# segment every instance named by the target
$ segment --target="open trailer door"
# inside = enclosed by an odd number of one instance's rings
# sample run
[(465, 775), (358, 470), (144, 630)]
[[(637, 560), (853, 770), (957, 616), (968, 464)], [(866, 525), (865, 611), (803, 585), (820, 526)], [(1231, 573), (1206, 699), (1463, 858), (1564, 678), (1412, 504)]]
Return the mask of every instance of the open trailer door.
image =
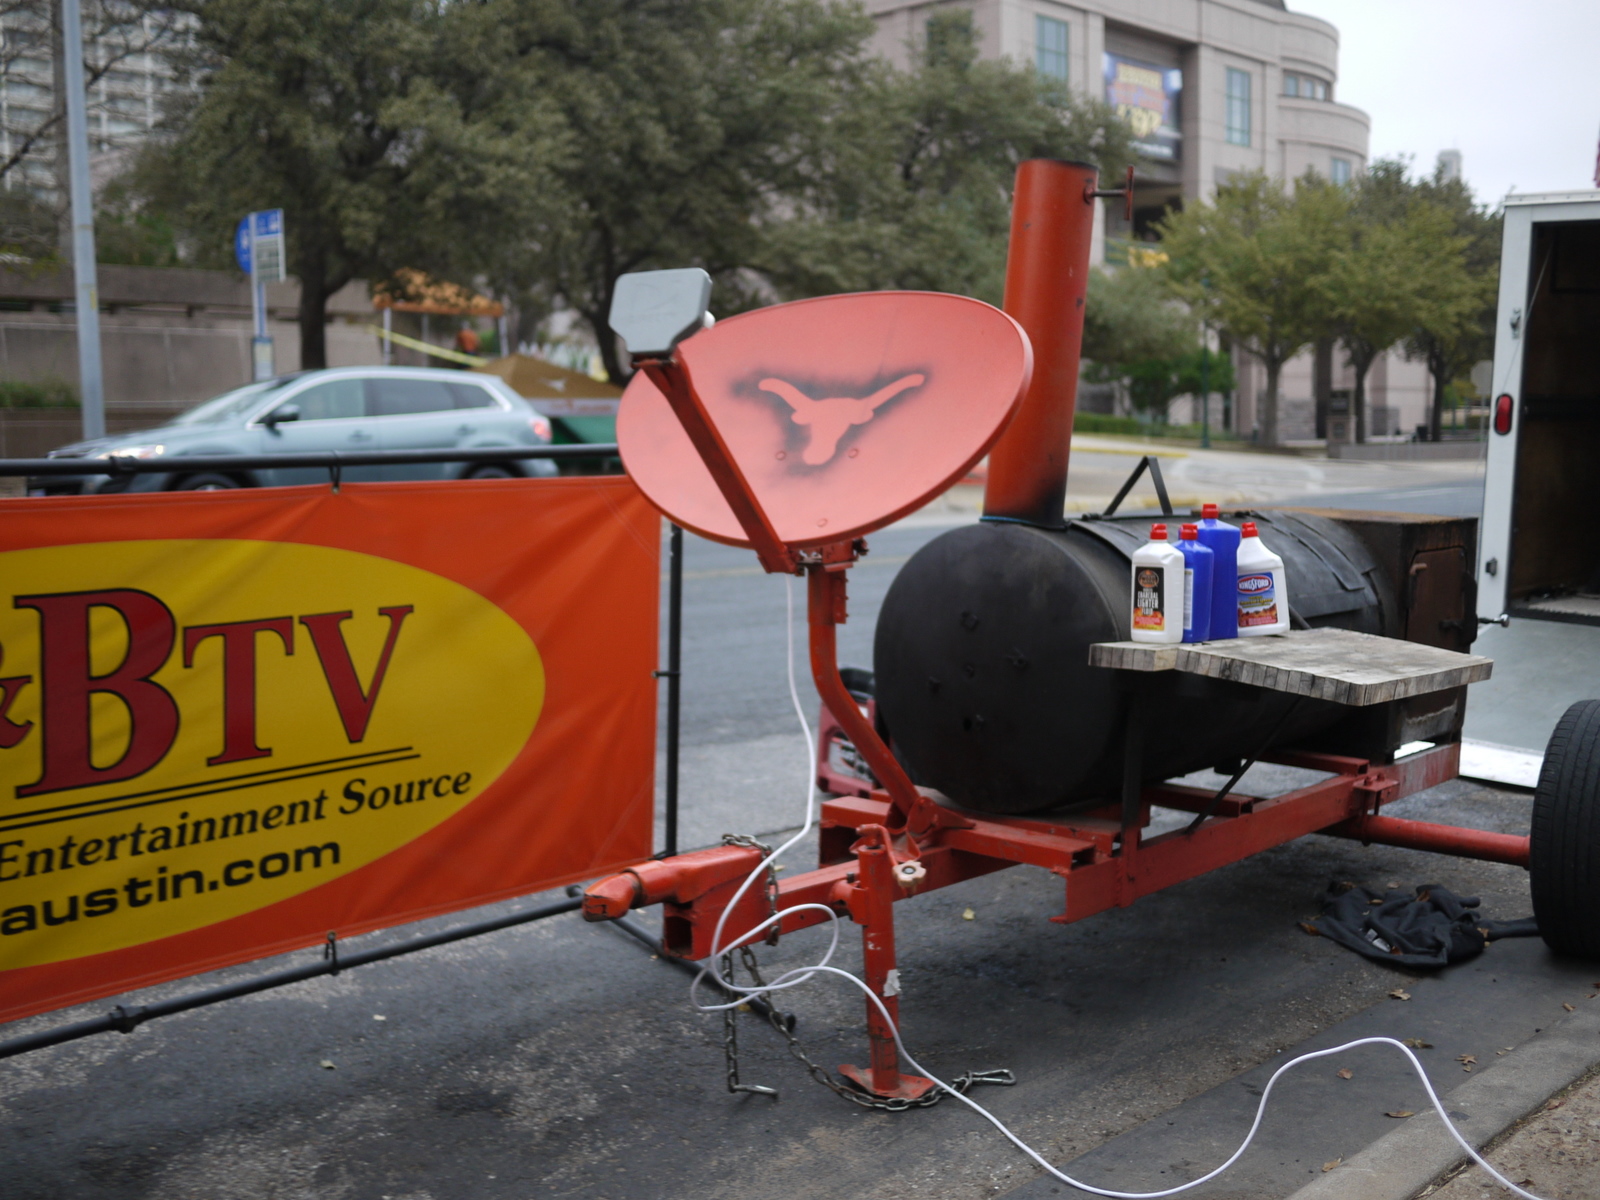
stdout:
[(1486, 622), (1512, 616), (1600, 625), (1600, 543), (1582, 523), (1600, 467), (1600, 190), (1511, 197), (1506, 202), (1494, 360), (1493, 393), (1479, 562), (1479, 614)]

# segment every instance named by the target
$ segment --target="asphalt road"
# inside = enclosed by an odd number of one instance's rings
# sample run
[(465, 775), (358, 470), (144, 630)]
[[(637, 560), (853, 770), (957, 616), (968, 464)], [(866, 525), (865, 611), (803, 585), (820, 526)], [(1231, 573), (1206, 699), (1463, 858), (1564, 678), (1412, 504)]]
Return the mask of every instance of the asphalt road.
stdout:
[[(950, 1200), (1053, 1194), (1054, 1186), (983, 1124), (953, 1104), (899, 1115), (861, 1113), (810, 1082), (772, 1031), (744, 1019), (745, 1080), (780, 1087), (780, 1100), (725, 1091), (722, 1019), (689, 1008), (683, 978), (616, 931), (565, 916), (152, 1023), (129, 1036), (105, 1035), (0, 1063), (0, 1190), (8, 1200), (249, 1200), (306, 1197), (364, 1200), (904, 1197)], [(1328, 881), (1443, 883), (1504, 918), (1528, 912), (1526, 876), (1511, 868), (1312, 837), (1194, 880), (1130, 907), (1061, 928), (1045, 920), (1061, 906), (1060, 882), (1041, 870), (1017, 868), (919, 898), (903, 910), (899, 938), (908, 1046), (933, 1071), (1012, 1067), (1019, 1085), (976, 1094), (1055, 1162), (1081, 1158), (1100, 1186), (1165, 1186), (1203, 1170), (1237, 1133), (1259, 1071), (1291, 1046), (1360, 1026), (1435, 1042), (1427, 1066), (1443, 1085), (1453, 1082), (1461, 1053), (1487, 1060), (1578, 1000), (1595, 969), (1555, 961), (1536, 940), (1495, 944), (1483, 958), (1422, 979), (1362, 959), (1299, 930)], [(796, 823), (806, 769), (783, 679), (784, 585), (754, 572), (747, 553), (690, 541), (685, 592), (685, 845), (709, 843), (723, 830), (767, 833)], [(1327, 1159), (1352, 1153), (1386, 1129), (1385, 1111), (1414, 1105), (1415, 1087), (1385, 1065), (1358, 1059), (1348, 1082), (1320, 1069), (1294, 1088), (1239, 1172), (1200, 1194), (1246, 1200), (1286, 1196)], [(805, 1047), (826, 1067), (862, 1058), (860, 998), (830, 981), (789, 995)], [(871, 556), (854, 573), (843, 659), (867, 663), (875, 609), (899, 562), (940, 529), (915, 522), (873, 537)], [(1506, 831), (1527, 829), (1527, 797), (1456, 781), (1402, 803), (1400, 813)], [(761, 954), (770, 969), (816, 961), (827, 935), (816, 929)], [(1306, 777), (1286, 768), (1256, 768), (1240, 788), (1270, 794)], [(19, 1023), (9, 1035), (102, 1011), (110, 1002)], [(1466, 494), (1422, 497), (1391, 491), (1381, 505), (1467, 503)], [(857, 966), (860, 948), (847, 929), (838, 963)], [(184, 980), (130, 999), (190, 991)], [(1414, 1005), (1388, 999), (1395, 986), (1411, 989)], [(791, 870), (808, 865), (804, 845), (791, 854)], [(278, 964), (222, 972), (229, 979)]]

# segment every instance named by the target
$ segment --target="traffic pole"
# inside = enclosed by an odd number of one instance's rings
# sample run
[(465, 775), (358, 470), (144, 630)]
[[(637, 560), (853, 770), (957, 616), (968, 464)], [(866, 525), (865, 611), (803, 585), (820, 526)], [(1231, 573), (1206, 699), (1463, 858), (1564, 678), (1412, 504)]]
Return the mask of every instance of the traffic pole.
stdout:
[(89, 166), (81, 6), (81, 0), (62, 0), (63, 50), (66, 98), (70, 205), (72, 228), (72, 246), (83, 437), (87, 439), (102, 438), (106, 433), (92, 195)]

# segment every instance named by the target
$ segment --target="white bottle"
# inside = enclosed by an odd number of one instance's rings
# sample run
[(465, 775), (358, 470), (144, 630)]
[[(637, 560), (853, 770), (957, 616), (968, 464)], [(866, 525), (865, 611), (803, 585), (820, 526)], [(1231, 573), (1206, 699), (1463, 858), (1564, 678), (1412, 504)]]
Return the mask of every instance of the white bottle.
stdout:
[(1290, 629), (1286, 575), (1283, 560), (1263, 545), (1255, 522), (1245, 522), (1241, 529), (1241, 540), (1237, 554), (1237, 582), (1236, 595), (1238, 636), (1245, 637), (1284, 633)]
[(1180, 643), (1183, 635), (1186, 562), (1181, 552), (1167, 542), (1167, 526), (1155, 523), (1151, 531), (1151, 540), (1137, 550), (1132, 557), (1131, 639), (1136, 642), (1165, 643)]

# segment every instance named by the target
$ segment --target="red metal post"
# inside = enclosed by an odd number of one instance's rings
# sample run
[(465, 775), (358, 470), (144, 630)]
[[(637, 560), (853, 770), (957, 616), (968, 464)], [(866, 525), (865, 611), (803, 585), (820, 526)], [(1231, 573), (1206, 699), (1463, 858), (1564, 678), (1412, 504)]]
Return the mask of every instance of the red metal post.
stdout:
[(664, 359), (642, 359), (636, 364), (665, 396), (748, 538), (762, 565), (768, 572), (794, 574), (797, 567), (793, 553), (780, 539), (723, 437), (708, 416), (685, 364), (675, 357)]
[(904, 824), (922, 799), (901, 765), (865, 717), (840, 676), (837, 659), (836, 626), (846, 619), (846, 574), (849, 558), (829, 563), (826, 549), (821, 563), (807, 563), (809, 642), (813, 680), (823, 701), (890, 796), (902, 816), (898, 824)]
[(918, 1099), (935, 1087), (931, 1079), (900, 1073), (894, 1032), (899, 1020), (899, 988), (894, 939), (894, 904), (899, 886), (895, 878), (888, 833), (880, 824), (861, 828), (862, 839), (856, 846), (858, 876), (849, 904), (854, 918), (863, 924), (864, 979), (874, 995), (880, 997), (889, 1019), (871, 999), (866, 1002), (870, 1063), (866, 1070), (847, 1064), (839, 1072), (873, 1095), (886, 1098)]
[(1003, 309), (1021, 324), (1032, 342), (1035, 365), (1030, 386), (1009, 426), (990, 453), (984, 504), (985, 516), (998, 516), (1051, 527), (1061, 524), (1080, 359), (1090, 251), (1094, 224), (1096, 168), (1083, 164), (1041, 159), (1022, 162), (1017, 170)]
[(1529, 840), (1527, 836), (1512, 835), (1368, 814), (1363, 814), (1320, 831), (1325, 834), (1373, 843), (1434, 852), (1527, 868), (1529, 864)]

